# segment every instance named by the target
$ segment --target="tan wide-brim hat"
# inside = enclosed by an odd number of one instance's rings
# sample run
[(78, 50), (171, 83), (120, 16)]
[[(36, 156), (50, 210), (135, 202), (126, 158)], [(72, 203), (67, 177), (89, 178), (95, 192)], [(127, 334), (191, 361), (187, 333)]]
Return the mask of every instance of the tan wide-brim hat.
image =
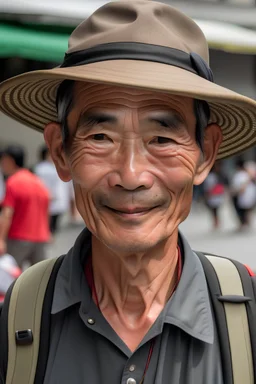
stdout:
[(77, 27), (70, 37), (68, 50), (62, 66), (53, 69), (30, 72), (7, 80), (0, 85), (0, 109), (10, 117), (32, 128), (42, 132), (46, 124), (52, 121), (57, 121), (56, 100), (56, 92), (61, 82), (66, 79), (132, 87), (184, 96), (207, 101), (210, 108), (210, 122), (217, 123), (222, 128), (223, 140), (218, 155), (219, 159), (238, 153), (256, 144), (256, 101), (213, 83), (208, 65), (208, 46), (202, 31), (191, 19), (168, 5), (146, 0), (111, 2), (99, 9), (89, 18)]

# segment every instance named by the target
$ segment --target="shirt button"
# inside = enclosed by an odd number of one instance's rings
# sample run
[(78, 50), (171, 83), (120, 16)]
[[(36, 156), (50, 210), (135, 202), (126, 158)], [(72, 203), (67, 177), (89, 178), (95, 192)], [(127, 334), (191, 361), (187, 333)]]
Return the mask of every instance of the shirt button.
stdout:
[(135, 379), (134, 378), (130, 378), (127, 380), (127, 384), (137, 384)]
[(131, 365), (129, 368), (130, 373), (131, 372), (134, 372), (136, 368), (136, 366), (135, 365)]
[(88, 324), (93, 325), (95, 324), (95, 320), (91, 318), (90, 318), (87, 320)]

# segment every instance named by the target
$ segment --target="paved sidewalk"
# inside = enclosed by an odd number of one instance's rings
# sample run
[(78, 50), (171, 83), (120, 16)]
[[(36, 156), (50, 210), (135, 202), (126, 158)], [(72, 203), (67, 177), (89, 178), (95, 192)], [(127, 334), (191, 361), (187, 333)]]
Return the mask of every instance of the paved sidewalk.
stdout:
[[(230, 257), (241, 261), (249, 265), (256, 271), (256, 214), (253, 215), (253, 224), (251, 229), (240, 233), (236, 231), (238, 224), (237, 220), (230, 204), (227, 201), (221, 210), (221, 228), (217, 230), (212, 229), (210, 214), (205, 206), (201, 205), (194, 205), (188, 218), (185, 222), (181, 224), (180, 229), (190, 243), (193, 249), (200, 251), (204, 251)], [(64, 224), (60, 232), (57, 236), (55, 243), (49, 247), (49, 257), (56, 256), (67, 252), (72, 246), (76, 237), (82, 231), (83, 225), (69, 226)]]

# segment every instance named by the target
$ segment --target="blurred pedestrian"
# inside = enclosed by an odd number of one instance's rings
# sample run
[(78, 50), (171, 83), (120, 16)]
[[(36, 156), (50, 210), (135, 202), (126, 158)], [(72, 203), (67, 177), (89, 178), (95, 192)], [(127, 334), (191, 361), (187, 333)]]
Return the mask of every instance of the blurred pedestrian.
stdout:
[(51, 234), (53, 235), (58, 231), (61, 216), (67, 212), (69, 208), (70, 190), (69, 192), (70, 187), (67, 183), (63, 182), (59, 177), (54, 164), (53, 164), (48, 148), (44, 145), (40, 151), (40, 162), (36, 165), (34, 170), (35, 174), (39, 177), (46, 187), (50, 195), (49, 218), (49, 223)]
[(250, 222), (250, 214), (255, 206), (256, 202), (256, 188), (255, 184), (252, 179), (251, 175), (245, 167), (245, 163), (242, 159), (238, 159), (236, 163), (236, 170), (231, 183), (231, 192), (233, 203), (235, 210), (240, 222), (240, 229), (242, 229), (249, 226)]
[[(5, 194), (5, 184), (4, 177), (1, 167), (0, 168), (0, 211), (1, 209), (1, 202), (3, 201)], [(2, 152), (2, 151), (0, 151), (0, 160), (1, 162)]]
[(221, 167), (219, 162), (216, 162), (205, 181), (204, 186), (205, 194), (205, 198), (206, 204), (210, 211), (212, 215), (214, 223), (214, 228), (218, 228), (220, 223), (219, 216), (219, 207), (223, 204), (225, 197), (225, 187), (223, 178), (221, 172)]
[(255, 183), (256, 183), (256, 162), (252, 160), (250, 160), (245, 162), (245, 168), (250, 176), (252, 181)]
[(49, 208), (49, 193), (38, 177), (24, 168), (24, 152), (23, 148), (17, 145), (13, 145), (6, 148), (3, 152), (1, 161), (1, 165), (3, 172), (7, 177), (5, 196), (2, 205), (2, 210), (0, 218), (0, 255), (8, 253), (14, 257), (21, 268), (24, 262), (28, 261), (33, 264), (45, 258), (46, 244), (49, 239), (48, 208)]
[(6, 254), (0, 257), (0, 303), (3, 302), (6, 293), (9, 287), (16, 278), (21, 274), (21, 270), (18, 266), (15, 260), (11, 255), (7, 254)]

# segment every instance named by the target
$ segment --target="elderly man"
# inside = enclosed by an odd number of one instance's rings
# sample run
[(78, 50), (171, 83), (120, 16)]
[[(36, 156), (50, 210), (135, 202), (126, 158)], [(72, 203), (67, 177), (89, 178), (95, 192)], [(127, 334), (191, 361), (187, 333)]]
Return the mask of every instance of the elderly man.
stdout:
[(208, 48), (204, 35), (194, 22), (178, 11), (164, 4), (142, 0), (109, 3), (98, 10), (72, 33), (69, 43), (69, 49), (61, 66), (54, 69), (29, 73), (7, 81), (0, 87), (2, 111), (33, 128), (42, 131), (61, 180), (73, 180), (77, 206), (87, 228), (78, 238), (73, 248), (64, 258), (57, 275), (51, 310), (51, 338), (44, 383), (78, 384), (83, 383), (162, 384), (173, 383), (222, 384), (224, 367), (221, 361), (219, 343), (202, 265), (178, 230), (178, 225), (189, 215), (193, 186), (203, 182), (217, 157), (222, 158), (243, 150), (256, 142), (256, 102), (214, 84), (208, 62)]

